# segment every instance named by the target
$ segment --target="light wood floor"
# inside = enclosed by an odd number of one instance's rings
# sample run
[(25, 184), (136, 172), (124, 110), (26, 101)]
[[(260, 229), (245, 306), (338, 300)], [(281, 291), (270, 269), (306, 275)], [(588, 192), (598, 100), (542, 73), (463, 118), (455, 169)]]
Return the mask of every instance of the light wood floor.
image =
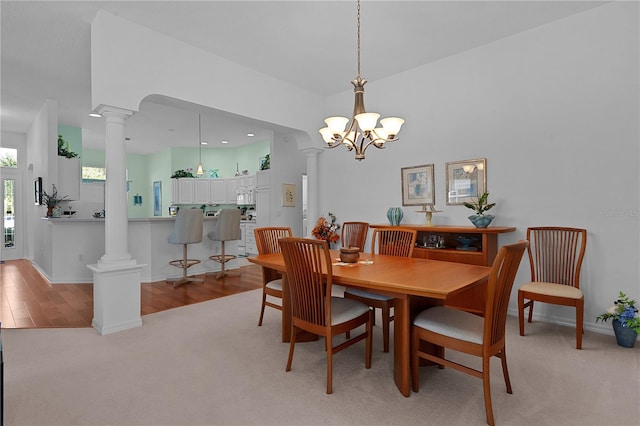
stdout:
[[(82, 327), (90, 327), (93, 316), (93, 284), (49, 284), (32, 266), (28, 260), (15, 260), (0, 264), (0, 319), (2, 328)], [(145, 315), (181, 306), (192, 304), (250, 290), (261, 288), (262, 284), (261, 268), (257, 265), (241, 266), (239, 276), (228, 276), (218, 281), (214, 276), (198, 276), (204, 279), (204, 283), (192, 283), (175, 288), (165, 281), (141, 284), (141, 314)], [(256, 306), (256, 323), (259, 315), (259, 306)]]

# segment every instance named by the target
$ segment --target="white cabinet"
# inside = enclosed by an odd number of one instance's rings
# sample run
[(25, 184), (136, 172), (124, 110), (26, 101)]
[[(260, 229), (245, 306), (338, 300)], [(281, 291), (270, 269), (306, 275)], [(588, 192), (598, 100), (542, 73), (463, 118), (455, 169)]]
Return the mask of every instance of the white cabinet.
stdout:
[(226, 203), (224, 204), (236, 204), (237, 200), (238, 182), (238, 178), (236, 177), (232, 177), (234, 178), (227, 178), (227, 190)]
[(254, 255), (258, 254), (254, 231), (257, 226), (256, 223), (246, 223), (245, 228), (245, 251), (246, 255)]
[(255, 181), (256, 189), (267, 189), (271, 187), (270, 176), (271, 178), (271, 171), (269, 170), (261, 170), (263, 171), (258, 171), (257, 170), (255, 178), (256, 177)]
[(207, 204), (211, 203), (211, 192), (210, 188), (212, 179), (196, 179), (195, 182), (194, 203), (199, 204)]
[(172, 181), (172, 204), (191, 204), (194, 202), (195, 188), (195, 179), (191, 178), (173, 178)]
[(227, 196), (227, 183), (226, 179), (218, 178), (220, 179), (212, 179), (210, 183), (210, 195), (211, 203), (216, 204), (226, 204)]
[[(68, 200), (80, 200), (80, 191), (81, 173), (80, 158), (67, 158), (62, 156), (58, 156), (58, 183), (57, 188), (59, 196), (65, 196), (66, 194)], [(44, 188), (47, 192), (51, 192), (51, 188)]]

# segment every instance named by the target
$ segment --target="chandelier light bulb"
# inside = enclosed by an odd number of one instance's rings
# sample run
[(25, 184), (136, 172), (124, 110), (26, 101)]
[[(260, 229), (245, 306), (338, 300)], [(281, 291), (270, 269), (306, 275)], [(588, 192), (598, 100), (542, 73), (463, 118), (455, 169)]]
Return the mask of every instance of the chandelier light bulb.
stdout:
[(404, 122), (404, 119), (397, 117), (389, 117), (381, 120), (380, 119), (380, 123), (387, 132), (390, 138), (394, 138), (399, 132)]
[(375, 113), (362, 113), (358, 114), (354, 117), (357, 122), (361, 130), (365, 132), (370, 131), (374, 129), (377, 123), (377, 121), (381, 114)]
[(349, 118), (337, 116), (335, 117), (330, 117), (324, 120), (328, 127), (334, 135), (337, 134), (343, 133), (348, 122), (349, 122)]

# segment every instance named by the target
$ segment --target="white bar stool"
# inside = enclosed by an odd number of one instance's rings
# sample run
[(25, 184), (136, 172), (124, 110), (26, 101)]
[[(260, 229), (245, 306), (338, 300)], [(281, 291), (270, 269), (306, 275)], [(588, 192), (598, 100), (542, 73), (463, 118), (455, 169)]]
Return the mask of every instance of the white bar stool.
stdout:
[(232, 272), (227, 271), (225, 265), (229, 261), (237, 258), (237, 255), (230, 255), (225, 253), (225, 242), (230, 241), (241, 239), (240, 224), (241, 211), (237, 209), (222, 209), (219, 214), (214, 229), (206, 235), (211, 241), (221, 241), (221, 254), (217, 255), (213, 255), (208, 258), (221, 264), (221, 270), (216, 274), (216, 278), (220, 279)]
[(187, 276), (187, 269), (192, 266), (202, 262), (198, 259), (188, 259), (187, 244), (201, 243), (203, 236), (203, 214), (201, 209), (183, 209), (178, 211), (175, 221), (173, 232), (168, 236), (168, 242), (172, 244), (183, 244), (183, 259), (175, 260), (168, 262), (172, 265), (182, 269), (183, 273), (182, 279), (174, 280), (166, 280), (173, 283), (173, 287), (177, 287), (188, 282), (203, 282), (203, 279), (196, 278)]

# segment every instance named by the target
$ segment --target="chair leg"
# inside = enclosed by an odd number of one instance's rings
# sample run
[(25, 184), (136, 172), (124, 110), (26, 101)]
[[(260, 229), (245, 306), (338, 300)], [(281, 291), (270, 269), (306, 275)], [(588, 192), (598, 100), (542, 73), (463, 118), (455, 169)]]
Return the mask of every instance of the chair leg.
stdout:
[(582, 349), (583, 322), (584, 303), (584, 299), (579, 299), (576, 304), (576, 349)]
[(519, 328), (519, 332), (520, 336), (524, 336), (524, 295), (522, 291), (518, 291), (518, 314)]
[(482, 375), (484, 395), (485, 405), (487, 424), (491, 426), (495, 425), (492, 409), (491, 397), (490, 382), (490, 357), (483, 357), (483, 366)]
[(382, 308), (383, 334), (383, 349), (385, 353), (389, 353), (389, 345), (390, 313), (390, 309), (387, 305), (387, 307)]
[(327, 343), (327, 390), (326, 394), (332, 394), (332, 366), (333, 352), (333, 348), (331, 342), (331, 336), (327, 336), (325, 339)]
[(258, 326), (261, 326), (263, 321), (263, 317), (265, 309), (266, 295), (266, 293), (263, 285), (262, 302), (262, 303), (260, 315), (259, 319)]
[(527, 306), (529, 307), (528, 320), (529, 323), (532, 323), (532, 317), (534, 304), (534, 300), (530, 300), (525, 304), (525, 308)]
[(367, 369), (371, 368), (372, 354), (372, 342), (373, 338), (372, 319), (373, 315), (371, 311), (369, 313), (369, 321), (366, 326), (367, 330), (367, 334), (365, 350), (365, 358), (366, 356), (365, 366)]
[(507, 393), (512, 394), (512, 389), (509, 376), (507, 364), (505, 348), (504, 347), (498, 355), (500, 357), (502, 365), (503, 375), (505, 380), (505, 384), (507, 389)]
[(291, 328), (291, 332), (290, 343), (289, 354), (286, 369), (287, 372), (291, 370), (292, 361), (294, 352), (295, 344), (296, 337), (297, 331), (296, 327), (292, 325)]

